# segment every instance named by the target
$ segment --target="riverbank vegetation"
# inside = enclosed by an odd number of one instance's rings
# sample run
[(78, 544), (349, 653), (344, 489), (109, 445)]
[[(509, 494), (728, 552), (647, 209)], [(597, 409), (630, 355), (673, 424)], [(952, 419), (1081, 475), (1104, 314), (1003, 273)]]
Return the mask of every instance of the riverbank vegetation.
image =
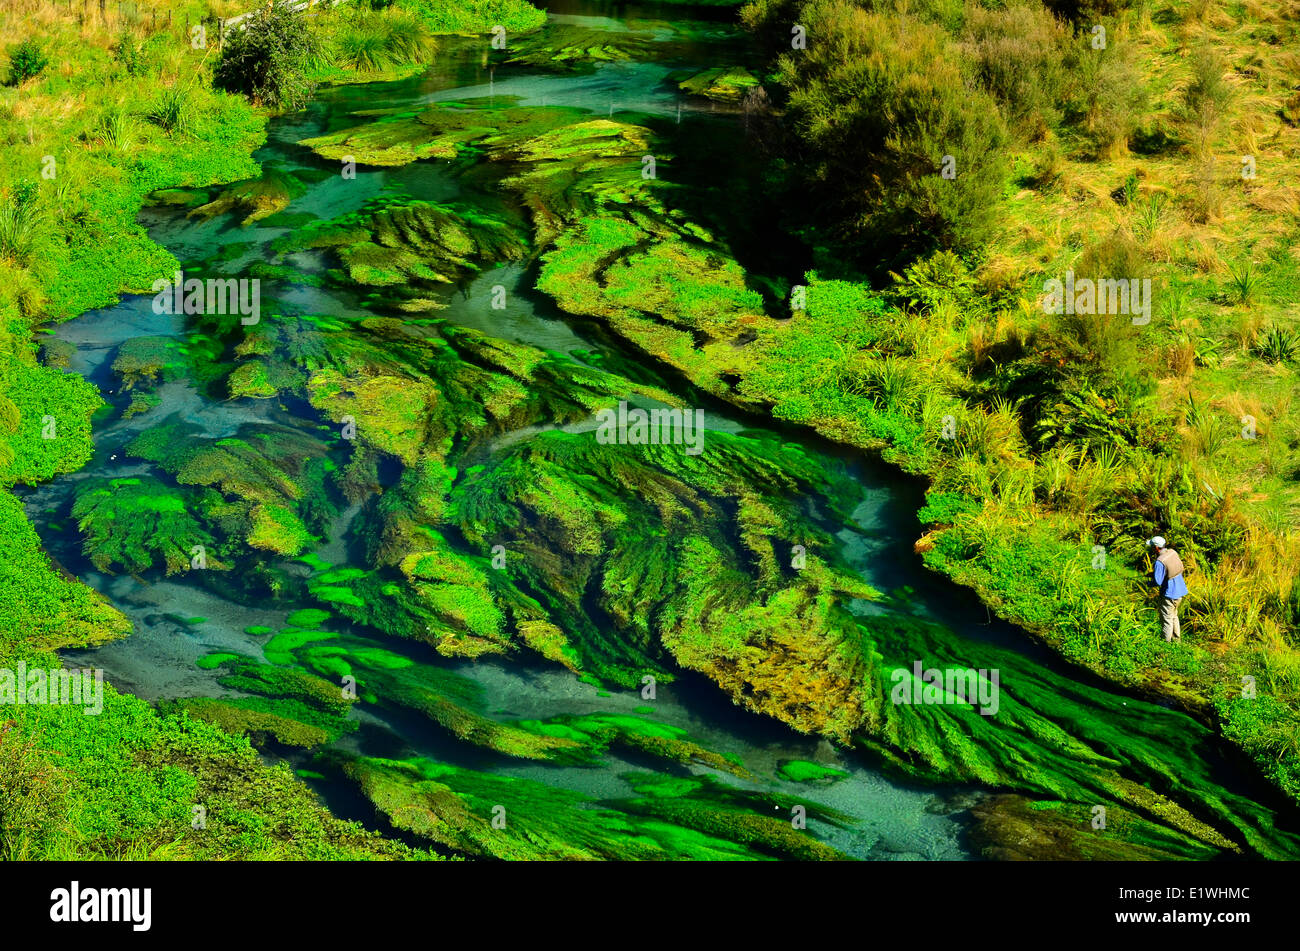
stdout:
[[(785, 208), (812, 234), (832, 214), (832, 242), (817, 233), (818, 271), (808, 275), (807, 307), (782, 326), (763, 330), (739, 390), (774, 405), (774, 412), (860, 445), (883, 445), (887, 456), (933, 480), (921, 549), (928, 561), (1081, 664), (1214, 718), (1291, 797), (1300, 796), (1300, 591), (1294, 567), (1300, 562), (1300, 429), (1296, 428), (1298, 225), (1296, 88), (1300, 70), (1292, 51), (1300, 25), (1290, 5), (1124, 3), (1085, 13), (1028, 2), (1002, 4), (758, 0), (742, 16), (773, 53), (768, 91), (779, 113), (767, 131)], [(1081, 277), (1151, 280), (1150, 316), (1045, 314), (1045, 282), (1069, 271)], [(1164, 644), (1146, 599), (1144, 538), (1165, 534), (1189, 564), (1183, 643)], [(807, 50), (790, 49), (791, 23), (807, 29)]]

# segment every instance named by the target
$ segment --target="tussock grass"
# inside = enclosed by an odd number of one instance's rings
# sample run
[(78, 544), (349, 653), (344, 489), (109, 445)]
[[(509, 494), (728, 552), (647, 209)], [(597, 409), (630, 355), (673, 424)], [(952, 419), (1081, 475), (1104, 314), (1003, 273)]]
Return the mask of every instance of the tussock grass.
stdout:
[(423, 64), (432, 60), (437, 48), (433, 34), (418, 16), (399, 10), (387, 15), (364, 10), (351, 15), (338, 15), (332, 39), (333, 49), (332, 58), (335, 63), (349, 69), (365, 72), (377, 72), (407, 63)]

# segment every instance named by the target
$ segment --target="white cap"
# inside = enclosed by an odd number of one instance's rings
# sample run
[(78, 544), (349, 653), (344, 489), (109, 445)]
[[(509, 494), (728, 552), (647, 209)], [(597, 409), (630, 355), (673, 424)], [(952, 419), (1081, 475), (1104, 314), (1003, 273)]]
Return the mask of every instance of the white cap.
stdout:
[(1166, 539), (1160, 536), (1155, 536), (1149, 540), (1149, 545), (1156, 548), (1164, 548), (1166, 545)]

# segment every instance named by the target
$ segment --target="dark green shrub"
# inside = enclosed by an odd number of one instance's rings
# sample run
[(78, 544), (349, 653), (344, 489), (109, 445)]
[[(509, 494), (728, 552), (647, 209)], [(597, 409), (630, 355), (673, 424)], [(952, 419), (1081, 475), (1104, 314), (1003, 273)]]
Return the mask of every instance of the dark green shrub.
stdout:
[(1133, 4), (1132, 0), (1045, 0), (1044, 5), (1058, 15), (1076, 24), (1089, 25), (1120, 18), (1132, 8)]
[(10, 47), (9, 52), (10, 61), (7, 85), (16, 86), (40, 74), (48, 64), (48, 57), (36, 40), (28, 38)]
[(306, 17), (285, 7), (269, 6), (255, 12), (227, 34), (221, 56), (214, 71), (213, 82), (218, 88), (245, 95), (255, 104), (286, 110), (300, 108), (311, 94), (312, 86), (305, 76), (306, 65), (319, 52), (319, 43)]
[[(941, 27), (904, 15), (871, 13), (843, 0), (813, 0), (800, 10), (802, 22), (816, 42), (780, 58), (780, 80), (787, 89), (792, 160), (812, 190), (820, 221), (833, 226), (842, 238), (873, 252), (901, 256), (938, 247), (964, 249), (979, 246), (989, 234), (1008, 173), (1005, 127), (994, 100), (963, 73), (961, 50)], [(943, 176), (946, 165), (956, 177)]]

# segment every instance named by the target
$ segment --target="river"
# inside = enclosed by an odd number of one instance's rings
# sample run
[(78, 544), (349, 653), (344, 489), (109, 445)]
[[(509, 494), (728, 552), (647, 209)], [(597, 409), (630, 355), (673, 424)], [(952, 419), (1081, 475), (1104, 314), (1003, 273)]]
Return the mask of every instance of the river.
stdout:
[[(265, 756), (290, 761), (335, 812), (427, 846), (482, 855), (568, 854), (521, 844), (493, 847), (482, 831), (449, 833), (401, 821), (346, 764), (352, 757), (420, 764), (419, 781), (453, 789), (467, 810), (505, 796), (497, 780), (557, 791), (552, 811), (599, 814), (603, 824), (572, 833), (575, 848), (606, 857), (625, 857), (618, 835), (643, 837), (667, 857), (751, 855), (745, 838), (718, 830), (716, 815), (789, 816), (793, 802), (807, 805), (807, 836), (838, 854), (859, 859), (965, 859), (979, 854), (973, 833), (997, 791), (1016, 791), (1043, 814), (1065, 804), (1087, 817), (1097, 802), (1127, 809), (1124, 842), (1186, 856), (1300, 856), (1295, 815), (1225, 752), (1209, 729), (1184, 714), (1119, 693), (1056, 660), (1022, 632), (989, 616), (969, 594), (925, 570), (912, 550), (922, 489), (911, 480), (799, 430), (775, 427), (698, 391), (673, 372), (657, 367), (598, 322), (568, 316), (534, 287), (539, 262), (531, 254), (512, 255), (419, 291), (438, 306), (426, 324), (389, 283), (374, 290), (340, 278), (334, 245), (294, 246), (304, 227), (372, 213), (378, 198), (471, 207), (527, 231), (528, 207), (499, 183), (505, 170), (486, 153), (384, 166), (358, 164), (354, 178), (301, 142), (441, 103), (489, 102), (513, 110), (568, 108), (573, 123), (591, 117), (640, 123), (707, 153), (743, 143), (736, 107), (684, 94), (668, 78), (676, 71), (744, 63), (744, 45), (726, 12), (676, 6), (626, 6), (582, 1), (552, 5), (551, 22), (525, 49), (564, 39), (588, 47), (598, 39), (627, 54), (578, 71), (490, 58), (482, 40), (446, 38), (435, 66), (409, 80), (322, 88), (305, 111), (273, 120), (257, 161), (294, 185), (279, 212), (245, 226), (239, 212), (190, 216), (194, 201), (147, 207), (140, 219), (189, 272), (241, 278), (260, 273), (266, 324), (311, 317), (321, 332), (351, 333), (357, 315), (407, 321), (422, 336), (457, 327), (627, 381), (629, 399), (653, 391), (707, 412), (707, 437), (738, 447), (798, 446), (830, 480), (791, 502), (829, 536), (831, 556), (885, 597), (842, 597), (846, 611), (874, 624), (875, 650), (892, 663), (999, 669), (1004, 697), (1001, 715), (954, 724), (989, 760), (948, 774), (916, 752), (927, 744), (885, 735), (848, 745), (804, 733), (734, 704), (711, 679), (652, 651), (671, 673), (649, 698), (640, 686), (576, 673), (536, 654), (445, 656), (411, 635), (406, 619), (364, 621), (344, 610), (306, 622), (300, 612), (339, 607), (320, 592), (375, 573), (380, 496), (394, 499), (411, 459), (380, 453), (369, 492), (328, 492), (315, 540), (295, 558), (258, 546), (240, 550), (236, 571), (175, 573), (96, 566), (70, 509), (97, 486), (124, 493), (146, 478), (185, 494), (202, 481), (128, 447), (151, 431), (206, 447), (300, 434), (325, 473), (347, 468), (353, 447), (322, 435), (338, 417), (320, 397), (288, 383), (274, 395), (227, 397), (213, 368), (240, 345), (192, 317), (157, 313), (148, 294), (81, 316), (53, 330), (74, 349), (69, 368), (99, 385), (109, 405), (95, 421), (95, 456), (85, 468), (25, 493), (26, 508), (55, 559), (107, 598), (133, 622), (133, 635), (93, 650), (64, 652), (68, 665), (101, 667), (115, 686), (151, 701), (255, 699), (247, 708), (325, 727), (325, 743), (264, 743)], [(447, 457), (460, 473), (491, 472), (526, 446), (561, 433), (589, 436), (596, 424), (572, 408), (546, 418), (556, 392), (529, 415), (453, 435)], [(345, 730), (323, 713), (318, 723), (271, 693), (232, 676), (224, 658), (324, 676), (341, 657), (364, 683)], [(615, 743), (588, 758), (518, 755), (523, 732), (485, 741), (484, 720), (552, 738), (590, 729), (591, 716), (647, 736), (657, 731), (727, 759), (665, 757), (641, 744)], [(134, 385), (122, 372), (123, 344), (148, 340), (183, 368)], [(732, 241), (743, 264), (756, 271), (799, 250), (788, 237), (764, 243), (751, 234)], [(414, 672), (457, 711), (432, 714), (384, 671)], [(709, 785), (683, 788), (676, 812), (646, 805), (658, 780), (706, 777)], [(725, 194), (738, 165), (695, 168), (691, 177)], [(440, 529), (449, 559), (470, 556), (470, 535)], [(617, 639), (607, 607), (592, 607), (581, 623)], [(201, 501), (219, 549), (223, 502), (210, 494)], [(227, 499), (270, 497), (227, 481), (219, 485)], [(130, 513), (105, 522), (109, 535), (130, 536)], [(768, 833), (761, 855), (797, 855)], [(1094, 824), (1076, 823), (1075, 840), (1105, 833)], [(450, 385), (430, 363), (426, 370), (446, 394)], [(306, 330), (283, 348), (309, 348)], [(504, 307), (481, 305), (503, 287)], [(295, 272), (256, 270), (265, 261)]]

